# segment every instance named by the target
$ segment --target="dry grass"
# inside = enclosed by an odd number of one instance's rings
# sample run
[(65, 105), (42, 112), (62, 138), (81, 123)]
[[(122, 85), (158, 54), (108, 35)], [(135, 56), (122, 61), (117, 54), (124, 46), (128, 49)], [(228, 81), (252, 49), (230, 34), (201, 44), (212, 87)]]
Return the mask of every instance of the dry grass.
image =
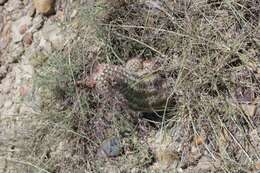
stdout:
[[(217, 170), (225, 172), (246, 172), (254, 169), (254, 165), (260, 159), (259, 146), (251, 133), (260, 129), (260, 114), (256, 112), (251, 116), (242, 108), (246, 104), (252, 104), (260, 96), (259, 79), (259, 42), (260, 38), (259, 27), (259, 18), (260, 8), (258, 0), (248, 1), (196, 1), (178, 1), (161, 3), (157, 2), (152, 3), (130, 2), (118, 7), (99, 5), (91, 10), (82, 10), (78, 28), (79, 38), (62, 51), (54, 53), (38, 71), (35, 83), (37, 89), (42, 97), (41, 113), (38, 115), (41, 123), (34, 132), (29, 160), (40, 168), (50, 172), (103, 172), (114, 171), (127, 172), (131, 170), (137, 172), (142, 170), (153, 171), (150, 167), (154, 161), (154, 157), (149, 148), (147, 140), (149, 136), (153, 136), (156, 131), (167, 131), (173, 136), (179, 135), (182, 148), (179, 152), (183, 169), (192, 164), (190, 160), (185, 158), (189, 155), (194, 138), (199, 136), (203, 138), (202, 144), (199, 148), (202, 153), (206, 152), (213, 162), (221, 162)], [(163, 113), (163, 118), (158, 121), (150, 124), (150, 120), (140, 118), (138, 113), (123, 109), (116, 102), (111, 106), (103, 102), (101, 97), (89, 90), (76, 86), (76, 82), (89, 74), (93, 60), (116, 64), (124, 64), (129, 58), (141, 55), (148, 59), (157, 58), (163, 61), (163, 67), (170, 80), (175, 80), (175, 85), (171, 87), (173, 93), (178, 93), (176, 106)], [(112, 136), (117, 136), (122, 139), (124, 146), (124, 153), (119, 157), (112, 159), (96, 159), (96, 150), (103, 140)], [(144, 116), (149, 118), (149, 113)]]

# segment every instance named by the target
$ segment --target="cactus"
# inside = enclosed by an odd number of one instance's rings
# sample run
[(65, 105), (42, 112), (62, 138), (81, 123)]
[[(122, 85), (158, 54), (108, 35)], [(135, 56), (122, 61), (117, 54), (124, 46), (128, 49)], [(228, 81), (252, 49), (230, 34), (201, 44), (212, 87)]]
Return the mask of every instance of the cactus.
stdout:
[[(167, 79), (162, 77), (160, 73), (160, 65), (157, 61), (153, 60), (143, 60), (139, 58), (133, 58), (128, 61), (125, 66), (120, 65), (100, 64), (96, 65), (95, 69), (85, 82), (86, 85), (91, 88), (96, 88), (97, 92), (108, 97), (112, 97), (113, 91), (118, 91), (124, 98), (131, 109), (139, 111), (151, 111), (156, 110), (163, 109), (170, 94), (170, 84)], [(172, 104), (172, 100), (170, 100), (169, 104)]]

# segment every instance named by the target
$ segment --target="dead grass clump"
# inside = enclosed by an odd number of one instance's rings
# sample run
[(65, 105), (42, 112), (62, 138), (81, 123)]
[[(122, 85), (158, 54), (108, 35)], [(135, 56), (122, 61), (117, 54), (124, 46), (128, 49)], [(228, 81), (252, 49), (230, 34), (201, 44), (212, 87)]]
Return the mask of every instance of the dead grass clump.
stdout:
[[(259, 57), (259, 9), (259, 3), (255, 1), (179, 1), (169, 2), (148, 1), (138, 3), (128, 4), (112, 10), (100, 25), (103, 39), (107, 46), (105, 50), (112, 59), (119, 63), (141, 54), (147, 58), (159, 58), (165, 62), (164, 67), (166, 73), (172, 73), (178, 79), (170, 79), (176, 81), (173, 92), (179, 93), (176, 111), (171, 112), (173, 118), (162, 123), (172, 127), (172, 133), (183, 133), (183, 131), (189, 131), (182, 139), (183, 147), (191, 137), (204, 133), (206, 137), (204, 146), (213, 161), (220, 160), (223, 164), (220, 169), (227, 171), (238, 171), (250, 169), (259, 158), (259, 153), (256, 148), (260, 146), (252, 143), (253, 137), (249, 137), (252, 132), (257, 130), (259, 126), (258, 114), (254, 111), (246, 112), (243, 107), (254, 105), (259, 97), (259, 76), (257, 70), (260, 62)], [(188, 124), (182, 132), (178, 132), (174, 130), (180, 121)]]

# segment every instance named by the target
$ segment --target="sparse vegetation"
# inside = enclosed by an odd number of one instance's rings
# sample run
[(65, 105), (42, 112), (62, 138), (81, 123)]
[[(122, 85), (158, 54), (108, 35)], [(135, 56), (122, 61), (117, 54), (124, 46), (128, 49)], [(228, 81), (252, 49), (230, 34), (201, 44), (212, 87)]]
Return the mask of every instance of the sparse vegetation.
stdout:
[[(151, 150), (149, 141), (158, 132), (170, 136), (173, 144), (179, 144), (180, 151), (177, 146), (171, 146), (179, 154), (178, 158), (169, 157), (171, 163), (179, 161), (183, 169), (195, 164), (197, 158), (192, 159), (192, 146), (199, 148), (199, 153), (204, 153), (212, 159), (212, 163), (219, 164), (213, 171), (228, 172), (246, 172), (256, 170), (255, 166), (260, 158), (259, 130), (260, 126), (259, 104), (260, 92), (260, 27), (259, 23), (260, 5), (257, 0), (247, 1), (212, 1), (208, 1), (131, 2), (115, 7), (100, 3), (92, 9), (81, 9), (77, 24), (77, 38), (70, 43), (61, 51), (54, 52), (42, 66), (36, 70), (35, 83), (35, 91), (42, 97), (41, 112), (36, 115), (40, 123), (34, 131), (27, 153), (27, 161), (48, 172), (159, 172), (152, 165), (159, 160)], [(129, 59), (140, 55), (148, 59), (159, 58), (163, 63), (163, 68), (167, 77), (175, 82), (172, 88), (172, 93), (177, 93), (177, 102), (175, 106), (160, 113), (139, 113), (120, 107), (120, 103), (115, 101), (112, 105), (108, 105), (101, 96), (91, 90), (78, 86), (77, 81), (84, 79), (90, 72), (94, 61), (116, 64), (123, 64)], [(101, 143), (112, 136), (118, 136), (122, 141), (123, 147), (121, 155), (115, 158), (97, 158), (96, 153)], [(34, 166), (27, 169), (39, 171)], [(156, 121), (156, 115), (161, 117)]]

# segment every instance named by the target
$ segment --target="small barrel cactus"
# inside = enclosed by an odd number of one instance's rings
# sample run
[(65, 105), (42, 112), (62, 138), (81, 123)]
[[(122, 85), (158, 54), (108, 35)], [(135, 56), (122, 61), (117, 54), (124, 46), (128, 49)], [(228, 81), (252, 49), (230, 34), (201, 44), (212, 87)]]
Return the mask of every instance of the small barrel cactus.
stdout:
[[(171, 86), (167, 79), (163, 77), (159, 72), (160, 65), (157, 61), (153, 60), (143, 60), (140, 58), (133, 58), (128, 61), (125, 66), (120, 65), (100, 64), (96, 65), (93, 72), (85, 82), (86, 85), (91, 88), (96, 88), (97, 92), (104, 95), (114, 97), (110, 94), (116, 93), (112, 91), (118, 91), (124, 98), (127, 102), (128, 106), (134, 110), (141, 111), (148, 111), (159, 110), (163, 109), (171, 92), (170, 88)], [(170, 98), (169, 106), (172, 103)]]

